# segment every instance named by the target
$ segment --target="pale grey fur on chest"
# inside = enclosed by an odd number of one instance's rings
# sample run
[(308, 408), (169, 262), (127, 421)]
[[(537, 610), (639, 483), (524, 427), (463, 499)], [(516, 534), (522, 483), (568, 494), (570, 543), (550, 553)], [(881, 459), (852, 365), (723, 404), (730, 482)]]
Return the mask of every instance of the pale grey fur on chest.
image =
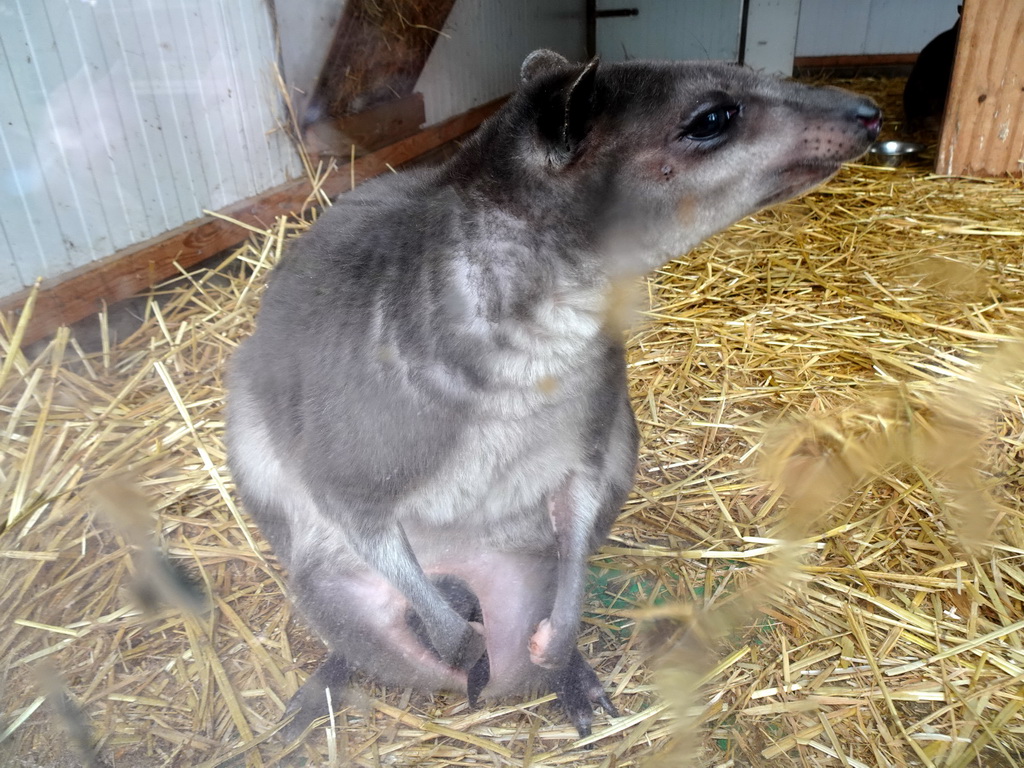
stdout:
[[(365, 285), (322, 286), (326, 270), (316, 262), (324, 256), (314, 251), (284, 263), (263, 311), (265, 316), (287, 311), (297, 314), (291, 325), (300, 325), (302, 308), (310, 314), (305, 328), (262, 345), (267, 370), (274, 367), (282, 385), (263, 396), (277, 402), (265, 429), (279, 422), (295, 436), (290, 447), (237, 452), (261, 462), (273, 453), (312, 498), (317, 494), (308, 464), (334, 464), (338, 456), (321, 456), (306, 443), (307, 432), (324, 428), (322, 421), (342, 420), (346, 435), (363, 439), (342, 463), (361, 463), (360, 454), (379, 445), (385, 460), (395, 444), (423, 430), (422, 419), (437, 411), (455, 439), (433, 451), (416, 450), (415, 477), (402, 481), (391, 510), (404, 524), (459, 525), (464, 538), (484, 546), (491, 535), (532, 548), (553, 537), (544, 498), (587, 463), (587, 432), (595, 398), (622, 364), (603, 331), (606, 279), (592, 274), (544, 240), (558, 234), (531, 232), (522, 221), (493, 210), (486, 217), (464, 216), (458, 200), (446, 194), (435, 222), (440, 242), (419, 241), (403, 263), (390, 262)], [(403, 189), (370, 187), (326, 213), (342, 232), (366, 207), (393, 204)], [(333, 316), (350, 314), (350, 322), (317, 330), (318, 299), (328, 291)], [(305, 506), (291, 521), (307, 543), (323, 534)], [(394, 404), (403, 404), (406, 422), (373, 428), (376, 396), (384, 417)], [(284, 393), (302, 387), (308, 401), (292, 404)], [(395, 302), (394, 297), (414, 295), (408, 307)], [(360, 246), (358, 230), (351, 233), (353, 247)], [(410, 196), (421, 192), (412, 176)], [(347, 482), (358, 485), (361, 476), (354, 472)], [(389, 478), (367, 478), (367, 486)], [(361, 300), (360, 309), (344, 303)], [(344, 449), (328, 443), (327, 451)], [(320, 368), (318, 378), (306, 372)], [(378, 455), (365, 459), (380, 464)]]

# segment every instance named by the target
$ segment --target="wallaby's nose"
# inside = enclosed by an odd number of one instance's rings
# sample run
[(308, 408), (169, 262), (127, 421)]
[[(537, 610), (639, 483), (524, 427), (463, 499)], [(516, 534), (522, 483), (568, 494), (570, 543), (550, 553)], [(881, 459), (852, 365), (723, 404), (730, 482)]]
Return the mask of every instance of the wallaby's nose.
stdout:
[(873, 141), (879, 135), (882, 123), (882, 111), (872, 102), (864, 101), (859, 103), (856, 109), (856, 118), (868, 130), (869, 140)]

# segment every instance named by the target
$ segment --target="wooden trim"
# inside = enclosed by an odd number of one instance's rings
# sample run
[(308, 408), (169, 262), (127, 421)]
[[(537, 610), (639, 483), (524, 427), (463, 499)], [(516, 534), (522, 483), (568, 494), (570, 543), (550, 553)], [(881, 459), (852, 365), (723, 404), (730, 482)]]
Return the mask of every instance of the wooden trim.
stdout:
[(793, 66), (801, 68), (826, 69), (860, 67), (900, 66), (913, 65), (916, 61), (918, 53), (897, 53), (895, 54), (871, 54), (795, 57)]
[(1024, 42), (1020, 34), (1024, 26), (1024, 4), (1017, 0), (971, 0), (964, 4), (956, 55), (937, 156), (936, 171), (943, 174), (994, 177), (1024, 175)]
[[(99, 311), (103, 302), (111, 303), (128, 298), (177, 273), (245, 241), (251, 232), (221, 218), (206, 215), (146, 241), (43, 282), (22, 343), (31, 343), (54, 331), (61, 325), (69, 325)], [(332, 198), (350, 188), (353, 176), (357, 183), (389, 171), (473, 130), (502, 105), (504, 97), (468, 111), (356, 160), (353, 170), (347, 162), (324, 181), (321, 188)], [(308, 179), (290, 181), (218, 212), (247, 225), (269, 228), (277, 216), (301, 210), (307, 203), (313, 191)], [(0, 299), (0, 312), (17, 314), (22, 310), (31, 291), (27, 289)]]

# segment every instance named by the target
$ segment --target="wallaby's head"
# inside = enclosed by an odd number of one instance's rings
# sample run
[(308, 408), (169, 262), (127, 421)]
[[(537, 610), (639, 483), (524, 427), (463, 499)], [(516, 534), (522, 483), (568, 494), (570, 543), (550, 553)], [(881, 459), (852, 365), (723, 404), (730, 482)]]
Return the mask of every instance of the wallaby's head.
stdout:
[(632, 263), (618, 265), (625, 271), (645, 271), (688, 249), (746, 215), (805, 192), (834, 175), (842, 163), (859, 157), (879, 133), (882, 115), (872, 100), (839, 89), (807, 86), (729, 64), (709, 62), (637, 62), (573, 65), (554, 52), (534, 51), (522, 64), (522, 87), (486, 130), (484, 163), (492, 163), (509, 196), (521, 195), (520, 207), (529, 211), (531, 198), (549, 223), (553, 207), (579, 226), (589, 221), (603, 251), (621, 254)]

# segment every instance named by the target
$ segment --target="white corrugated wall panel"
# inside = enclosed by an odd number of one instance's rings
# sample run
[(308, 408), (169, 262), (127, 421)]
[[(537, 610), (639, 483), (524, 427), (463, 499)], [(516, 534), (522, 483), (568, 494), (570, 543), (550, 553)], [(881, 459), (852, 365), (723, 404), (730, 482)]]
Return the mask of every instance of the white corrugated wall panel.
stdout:
[(553, 48), (574, 61), (585, 58), (585, 6), (581, 0), (523, 0), (519, 2), (498, 2), (494, 0), (457, 0), (414, 89), (424, 94), (427, 124), (432, 124), (509, 93), (516, 87), (520, 65), (528, 53), (539, 48)]
[(299, 159), (278, 126), (281, 110), (274, 73), (275, 41), (265, 0), (8, 0), (0, 5), (0, 112), (0, 191), (5, 198), (0, 210), (0, 296), (15, 292), (38, 276), (54, 277), (202, 216), (203, 209), (218, 209), (300, 175)]
[[(3, 118), (0, 122), (0, 146), (3, 150), (0, 160), (0, 191), (4, 197), (0, 209), (0, 226), (3, 230), (7, 257), (0, 265), (0, 293), (6, 294), (16, 290), (35, 274), (45, 274), (66, 264), (61, 233), (54, 224), (56, 217), (55, 207), (46, 187), (41, 185), (41, 165), (27, 115), (35, 110), (32, 104), (26, 104), (33, 92), (25, 85), (20, 90), (13, 76), (14, 65), (12, 54), (25, 57), (20, 51), (9, 53), (13, 45), (0, 34), (0, 101)], [(4, 23), (12, 24), (10, 17), (4, 14)]]
[(798, 30), (796, 56), (862, 55), (879, 54), (918, 53), (937, 34), (953, 26), (957, 18), (957, 6), (964, 0), (841, 0), (802, 0)]

